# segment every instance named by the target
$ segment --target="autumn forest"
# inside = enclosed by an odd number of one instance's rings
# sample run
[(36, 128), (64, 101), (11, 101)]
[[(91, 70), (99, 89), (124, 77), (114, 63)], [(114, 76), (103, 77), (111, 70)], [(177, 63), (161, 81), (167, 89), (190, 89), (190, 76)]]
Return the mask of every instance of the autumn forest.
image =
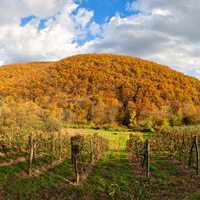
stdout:
[(128, 126), (134, 130), (147, 131), (152, 131), (157, 128), (167, 125), (173, 126), (178, 125), (200, 124), (200, 117), (198, 114), (200, 111), (200, 81), (197, 79), (176, 71), (164, 66), (148, 61), (133, 57), (107, 54), (86, 54), (69, 57), (56, 62), (42, 62), (20, 63), (7, 65), (0, 67), (0, 125), (3, 127), (9, 127), (13, 126), (37, 129), (57, 129), (63, 125), (76, 124), (88, 125), (105, 128), (108, 127)]

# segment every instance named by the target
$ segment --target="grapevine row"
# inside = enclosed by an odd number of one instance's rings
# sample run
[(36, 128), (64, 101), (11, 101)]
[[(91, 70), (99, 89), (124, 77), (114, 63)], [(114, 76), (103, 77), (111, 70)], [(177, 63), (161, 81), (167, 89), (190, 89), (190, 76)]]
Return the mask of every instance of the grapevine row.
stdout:
[[(92, 135), (78, 135), (74, 137), (70, 137), (65, 134), (58, 132), (49, 133), (47, 132), (40, 132), (36, 131), (34, 132), (19, 130), (21, 131), (5, 130), (0, 130), (0, 151), (1, 155), (5, 155), (7, 161), (13, 157), (18, 157), (22, 156), (29, 160), (29, 175), (32, 176), (32, 166), (34, 162), (36, 167), (37, 167), (36, 157), (41, 156), (50, 157), (51, 163), (55, 160), (64, 158), (72, 156), (72, 161), (75, 166), (76, 177), (80, 177), (83, 171), (93, 160), (97, 160), (103, 153), (109, 151), (109, 141), (100, 136), (96, 134)], [(77, 178), (78, 183), (80, 178)]]

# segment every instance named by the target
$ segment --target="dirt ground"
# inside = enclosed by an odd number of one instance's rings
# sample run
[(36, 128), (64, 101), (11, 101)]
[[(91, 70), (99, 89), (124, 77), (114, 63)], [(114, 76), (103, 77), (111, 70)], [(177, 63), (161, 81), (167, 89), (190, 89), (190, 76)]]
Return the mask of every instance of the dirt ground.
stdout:
[(88, 130), (86, 129), (78, 129), (68, 128), (64, 128), (66, 129), (62, 129), (60, 130), (62, 134), (66, 134), (66, 135), (71, 137), (79, 134), (84, 134), (88, 133)]

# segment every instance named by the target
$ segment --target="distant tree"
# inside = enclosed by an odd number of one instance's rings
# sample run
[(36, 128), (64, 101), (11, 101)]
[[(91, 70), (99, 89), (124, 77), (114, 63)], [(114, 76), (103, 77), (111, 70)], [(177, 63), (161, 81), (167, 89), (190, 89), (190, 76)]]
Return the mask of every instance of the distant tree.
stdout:
[(180, 125), (179, 119), (176, 115), (172, 115), (169, 121), (170, 126), (173, 126), (171, 127), (176, 126)]
[(58, 119), (51, 115), (46, 119), (45, 124), (45, 128), (49, 131), (56, 131), (61, 128), (62, 124), (61, 123)]
[(75, 113), (71, 112), (70, 110), (66, 109), (66, 111), (65, 109), (63, 113), (64, 117), (64, 122), (66, 122), (67, 126), (68, 128), (69, 126), (69, 124), (73, 124), (75, 119)]

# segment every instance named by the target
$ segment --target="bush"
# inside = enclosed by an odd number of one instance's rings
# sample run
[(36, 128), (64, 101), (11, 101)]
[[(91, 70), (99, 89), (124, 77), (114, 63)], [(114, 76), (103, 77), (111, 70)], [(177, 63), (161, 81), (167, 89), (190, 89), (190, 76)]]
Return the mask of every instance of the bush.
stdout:
[(153, 130), (153, 125), (152, 121), (139, 121), (138, 123), (140, 131), (149, 132), (155, 132), (154, 128)]
[(90, 127), (92, 128), (96, 128), (94, 122), (92, 120), (89, 124)]
[(170, 126), (173, 126), (171, 127), (175, 126), (179, 126), (180, 125), (179, 120), (179, 119), (176, 115), (172, 115), (169, 121)]
[(168, 126), (169, 124), (168, 120), (164, 118), (159, 118), (157, 119), (156, 119), (154, 123), (156, 126), (160, 126), (163, 127), (164, 126)]
[(161, 133), (162, 129), (162, 127), (160, 126), (155, 126), (154, 129), (157, 133)]

